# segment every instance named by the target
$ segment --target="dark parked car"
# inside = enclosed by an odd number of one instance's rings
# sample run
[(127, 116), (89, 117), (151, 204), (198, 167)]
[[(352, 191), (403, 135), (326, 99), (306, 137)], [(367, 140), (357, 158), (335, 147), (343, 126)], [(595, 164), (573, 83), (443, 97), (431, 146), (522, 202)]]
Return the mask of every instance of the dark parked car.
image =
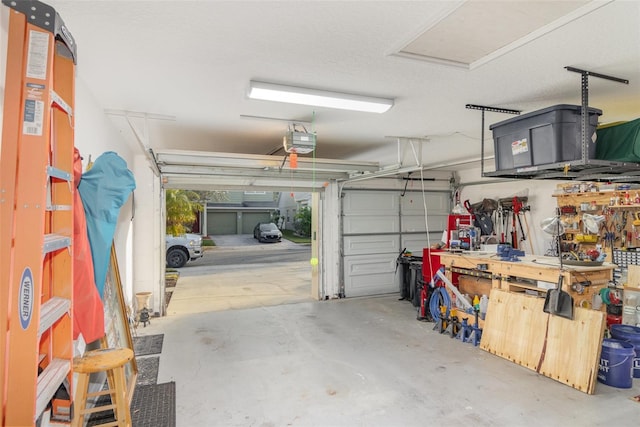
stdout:
[(282, 233), (274, 223), (258, 223), (255, 227), (253, 233), (254, 238), (261, 242), (280, 242), (282, 238)]

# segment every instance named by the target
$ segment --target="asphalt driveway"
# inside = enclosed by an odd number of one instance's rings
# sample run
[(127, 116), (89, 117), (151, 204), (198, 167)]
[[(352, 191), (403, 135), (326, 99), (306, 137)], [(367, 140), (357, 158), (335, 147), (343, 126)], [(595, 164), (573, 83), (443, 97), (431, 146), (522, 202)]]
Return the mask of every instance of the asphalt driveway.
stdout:
[(299, 248), (304, 245), (294, 243), (284, 238), (283, 238), (281, 242), (273, 243), (261, 243), (256, 239), (254, 239), (252, 234), (243, 234), (239, 235), (221, 235), (211, 236), (216, 245), (214, 248), (222, 250), (278, 250), (294, 248)]

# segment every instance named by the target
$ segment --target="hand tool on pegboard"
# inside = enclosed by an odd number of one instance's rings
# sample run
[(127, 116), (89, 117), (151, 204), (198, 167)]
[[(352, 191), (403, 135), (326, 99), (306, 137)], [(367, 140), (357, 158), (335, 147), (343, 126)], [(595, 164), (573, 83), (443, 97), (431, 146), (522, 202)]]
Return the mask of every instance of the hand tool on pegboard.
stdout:
[(526, 212), (527, 211), (523, 212), (523, 216), (528, 236), (529, 234), (529, 244), (531, 251), (532, 256), (535, 252), (534, 248), (533, 239), (535, 236), (530, 233), (530, 229), (527, 218)]
[(516, 224), (516, 218), (517, 216), (514, 209), (511, 210), (512, 221), (511, 240), (511, 244), (514, 249), (518, 249), (518, 240)]
[[(528, 231), (528, 224), (527, 227), (527, 235), (525, 233), (520, 215), (524, 213), (529, 207), (525, 207), (521, 200), (516, 196), (514, 196), (513, 201), (513, 206), (514, 214), (516, 215), (518, 222), (520, 228), (521, 236), (520, 240), (523, 241), (527, 240)], [(529, 240), (532, 255), (534, 251), (531, 244), (531, 240)]]

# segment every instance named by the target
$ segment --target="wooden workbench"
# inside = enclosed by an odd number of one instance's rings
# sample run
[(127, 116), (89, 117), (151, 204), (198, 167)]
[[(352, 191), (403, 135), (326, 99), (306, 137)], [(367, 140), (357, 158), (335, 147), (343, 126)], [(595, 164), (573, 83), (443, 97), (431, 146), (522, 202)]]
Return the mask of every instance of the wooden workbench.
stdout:
[[(601, 344), (605, 328), (604, 304), (599, 310), (591, 309), (592, 296), (609, 283), (615, 265), (608, 263), (596, 267), (564, 266), (561, 272), (559, 262), (556, 258), (540, 256), (525, 256), (519, 262), (501, 261), (496, 254), (474, 252), (452, 253), (443, 252), (439, 254), (449, 276), (458, 272), (461, 284), (463, 278), (478, 281), (485, 288), (475, 288), (489, 295), (489, 305), (484, 323), (480, 346), (483, 350), (521, 365), (557, 381), (589, 394), (594, 394), (600, 359)], [(547, 287), (556, 288), (559, 274), (563, 275), (563, 289), (571, 294), (574, 300), (574, 318), (571, 320), (544, 312), (543, 308), (546, 289), (538, 286), (538, 281), (548, 282)], [(574, 285), (584, 285), (583, 289), (577, 290)]]
[[(446, 268), (448, 274), (455, 273), (471, 276), (481, 276), (491, 280), (491, 285), (487, 289), (487, 296), (491, 289), (500, 289), (513, 292), (525, 292), (544, 296), (548, 288), (555, 288), (559, 279), (560, 267), (558, 258), (543, 256), (528, 256), (520, 257), (521, 261), (501, 261), (495, 253), (470, 252), (443, 252), (439, 254), (442, 263)], [(617, 267), (609, 262), (602, 265), (592, 267), (563, 265), (562, 271), (563, 279), (563, 290), (570, 293), (574, 300), (575, 305), (586, 308), (592, 308), (593, 295), (608, 285), (613, 276), (613, 269)], [(484, 269), (477, 268), (485, 265)]]

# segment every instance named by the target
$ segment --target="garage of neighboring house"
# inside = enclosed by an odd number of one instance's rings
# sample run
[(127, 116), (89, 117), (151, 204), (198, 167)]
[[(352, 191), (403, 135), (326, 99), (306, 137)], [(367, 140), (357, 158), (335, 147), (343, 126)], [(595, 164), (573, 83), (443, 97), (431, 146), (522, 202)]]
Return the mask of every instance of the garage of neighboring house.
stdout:
[(302, 207), (308, 206), (311, 198), (309, 192), (295, 193), (287, 193), (272, 191), (226, 191), (225, 196), (226, 200), (215, 202), (207, 202), (206, 212), (200, 212), (198, 224), (203, 223), (202, 234), (210, 236), (236, 234), (252, 234), (256, 224), (274, 222), (282, 229), (294, 230), (295, 213)]
[(264, 208), (258, 207), (253, 210), (243, 207), (233, 207), (215, 208), (207, 207), (206, 234), (210, 236), (234, 234), (251, 234), (256, 224), (260, 222), (269, 222), (271, 217), (271, 211)]

